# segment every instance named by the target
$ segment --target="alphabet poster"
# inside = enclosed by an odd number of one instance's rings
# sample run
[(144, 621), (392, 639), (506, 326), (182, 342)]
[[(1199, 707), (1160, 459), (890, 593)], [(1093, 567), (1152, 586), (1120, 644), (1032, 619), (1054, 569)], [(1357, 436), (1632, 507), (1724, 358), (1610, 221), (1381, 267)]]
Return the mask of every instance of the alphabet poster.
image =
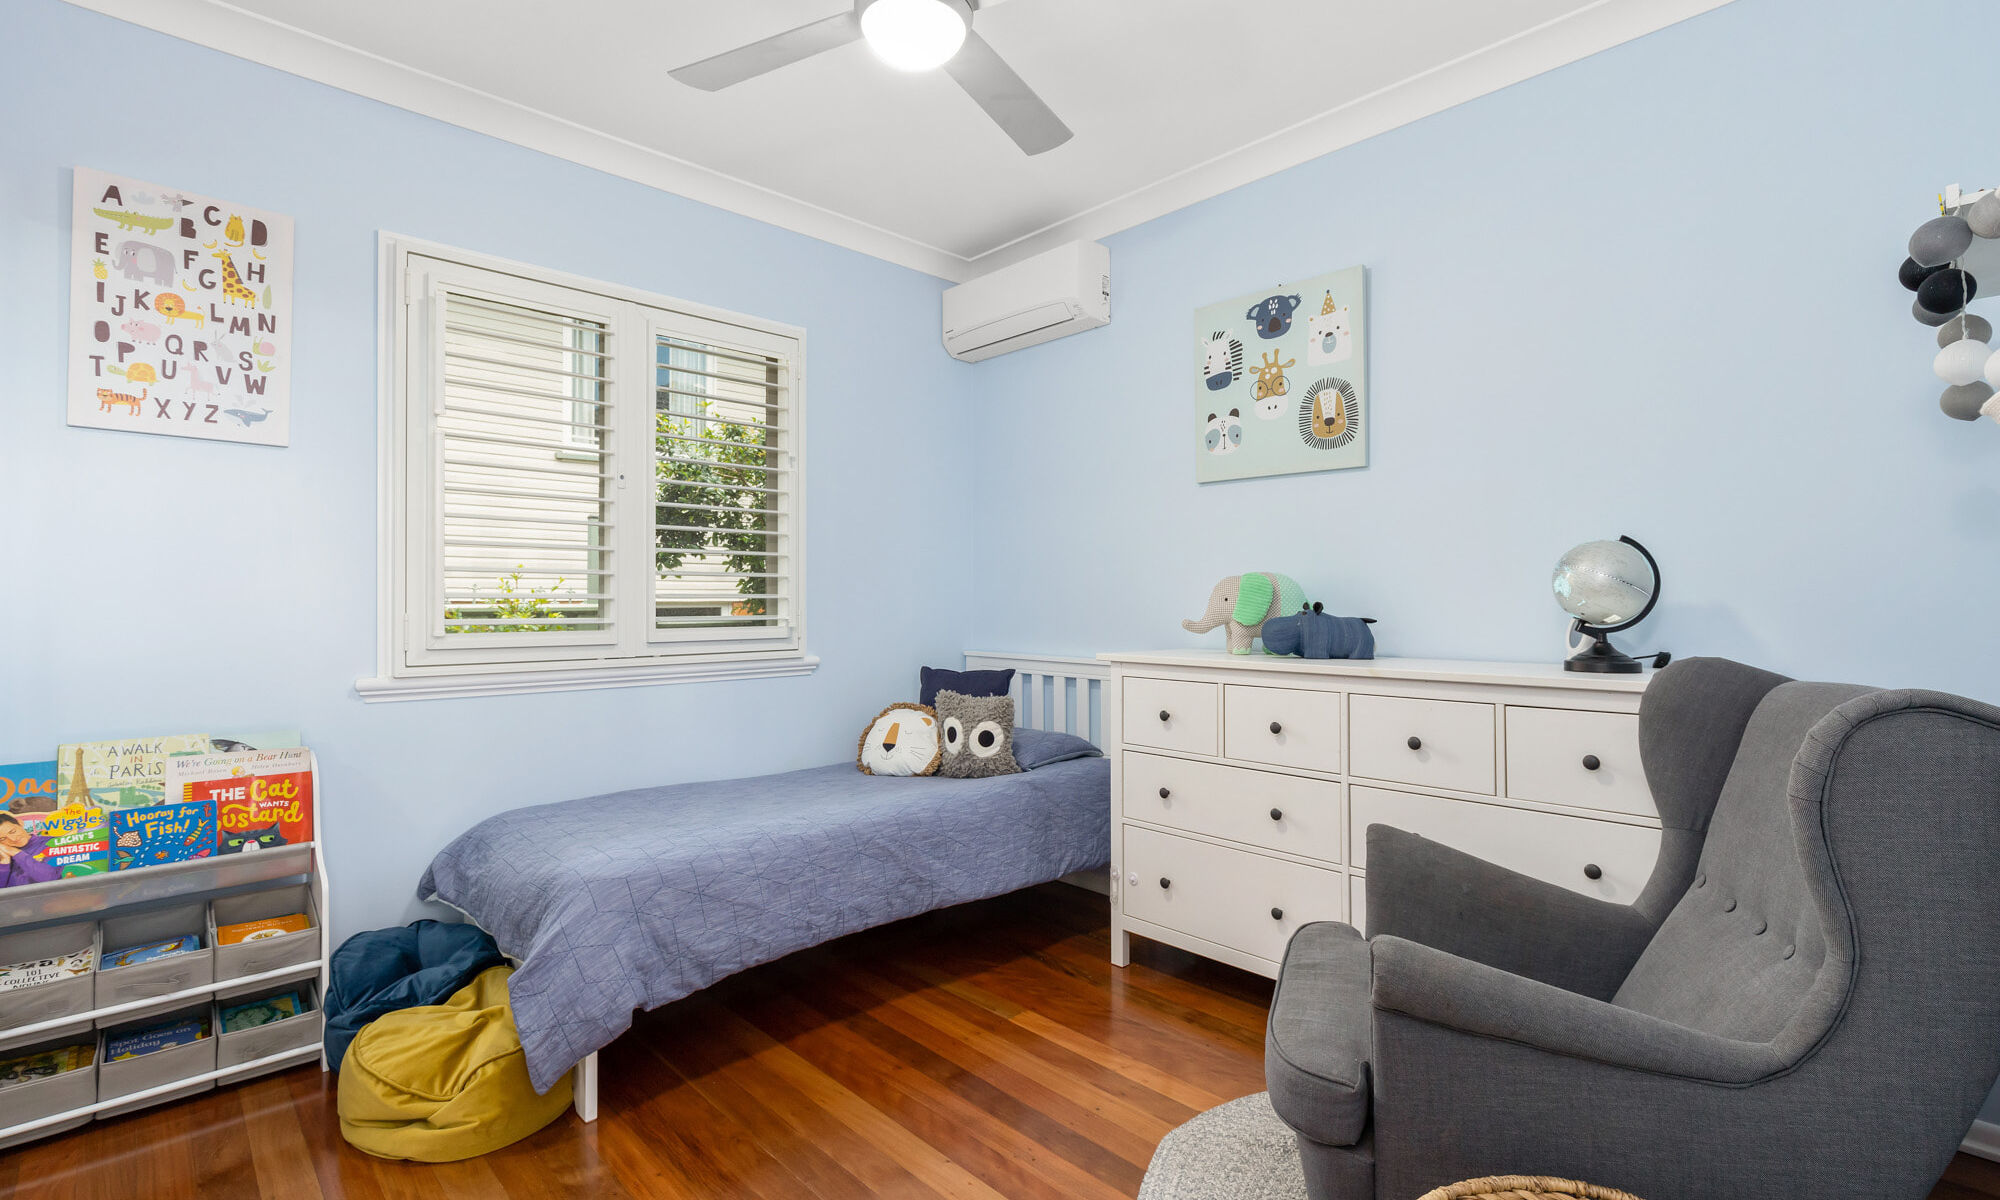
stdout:
[(201, 195), (79, 167), (74, 172), (68, 424), (284, 447), (289, 441), (289, 364), (293, 349), (292, 318), (293, 228), (288, 217)]
[(1367, 465), (1368, 402), (1365, 363), (1365, 271), (1355, 266), (1292, 284), (1262, 290), (1196, 310), (1194, 326), (1195, 413), (1186, 430), (1193, 444), (1197, 483), (1358, 467)]

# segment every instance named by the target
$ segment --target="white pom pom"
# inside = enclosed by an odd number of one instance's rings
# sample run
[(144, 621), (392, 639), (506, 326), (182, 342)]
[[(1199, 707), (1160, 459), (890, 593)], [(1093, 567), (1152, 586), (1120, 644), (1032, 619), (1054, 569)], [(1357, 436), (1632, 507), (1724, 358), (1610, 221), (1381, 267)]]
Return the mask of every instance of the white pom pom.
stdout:
[(1988, 359), (1985, 365), (1984, 374), (1987, 381), (2000, 390), (2000, 351), (1995, 351)]
[(1981, 415), (1986, 416), (2000, 424), (2000, 393), (1999, 393), (1985, 401), (1980, 410)]
[(1938, 352), (1934, 360), (1934, 371), (1950, 385), (1957, 386), (1972, 383), (1980, 379), (1994, 353), (1994, 349), (1986, 343), (1969, 338), (1951, 343)]

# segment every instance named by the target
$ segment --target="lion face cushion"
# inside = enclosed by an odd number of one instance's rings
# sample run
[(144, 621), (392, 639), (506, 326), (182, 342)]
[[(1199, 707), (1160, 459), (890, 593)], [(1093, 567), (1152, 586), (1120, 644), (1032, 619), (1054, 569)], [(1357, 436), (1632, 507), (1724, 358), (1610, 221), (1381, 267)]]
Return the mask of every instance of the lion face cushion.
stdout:
[(1010, 749), (1015, 706), (1011, 696), (975, 697), (944, 689), (937, 694), (936, 709), (943, 758), (937, 772), (940, 777), (978, 778), (1018, 773), (1022, 771)]
[(864, 773), (887, 776), (925, 776), (937, 772), (940, 761), (939, 721), (933, 708), (913, 703), (896, 703), (883, 710), (871, 723), (860, 739), (857, 760), (859, 769)]

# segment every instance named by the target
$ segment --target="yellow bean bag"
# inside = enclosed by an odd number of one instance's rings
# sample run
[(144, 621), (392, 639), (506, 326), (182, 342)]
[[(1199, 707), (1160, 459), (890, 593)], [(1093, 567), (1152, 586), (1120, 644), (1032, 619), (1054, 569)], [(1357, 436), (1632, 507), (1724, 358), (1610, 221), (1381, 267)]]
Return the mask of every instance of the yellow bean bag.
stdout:
[(456, 1161), (495, 1151), (531, 1134), (558, 1118), (571, 1102), (571, 1076), (566, 1075), (543, 1096), (531, 1088), (524, 1055), (511, 1014), (507, 984), (513, 968), (498, 966), (487, 969), (443, 1004), (402, 1009), (376, 1019), (357, 1034), (340, 1069), (337, 1105), (342, 1135), (355, 1147), (377, 1157), (428, 1162)]

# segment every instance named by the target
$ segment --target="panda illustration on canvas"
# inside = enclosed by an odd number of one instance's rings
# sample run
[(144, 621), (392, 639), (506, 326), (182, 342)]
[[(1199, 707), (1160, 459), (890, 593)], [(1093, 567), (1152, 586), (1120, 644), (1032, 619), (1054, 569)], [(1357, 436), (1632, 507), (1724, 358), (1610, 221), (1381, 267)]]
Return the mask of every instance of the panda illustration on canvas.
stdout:
[[(1193, 314), (1198, 385), (1193, 423), (1182, 427), (1196, 435), (1196, 480), (1202, 483), (1367, 466), (1366, 270), (1357, 266), (1277, 285), (1203, 306)], [(1238, 399), (1238, 385), (1251, 393)]]

